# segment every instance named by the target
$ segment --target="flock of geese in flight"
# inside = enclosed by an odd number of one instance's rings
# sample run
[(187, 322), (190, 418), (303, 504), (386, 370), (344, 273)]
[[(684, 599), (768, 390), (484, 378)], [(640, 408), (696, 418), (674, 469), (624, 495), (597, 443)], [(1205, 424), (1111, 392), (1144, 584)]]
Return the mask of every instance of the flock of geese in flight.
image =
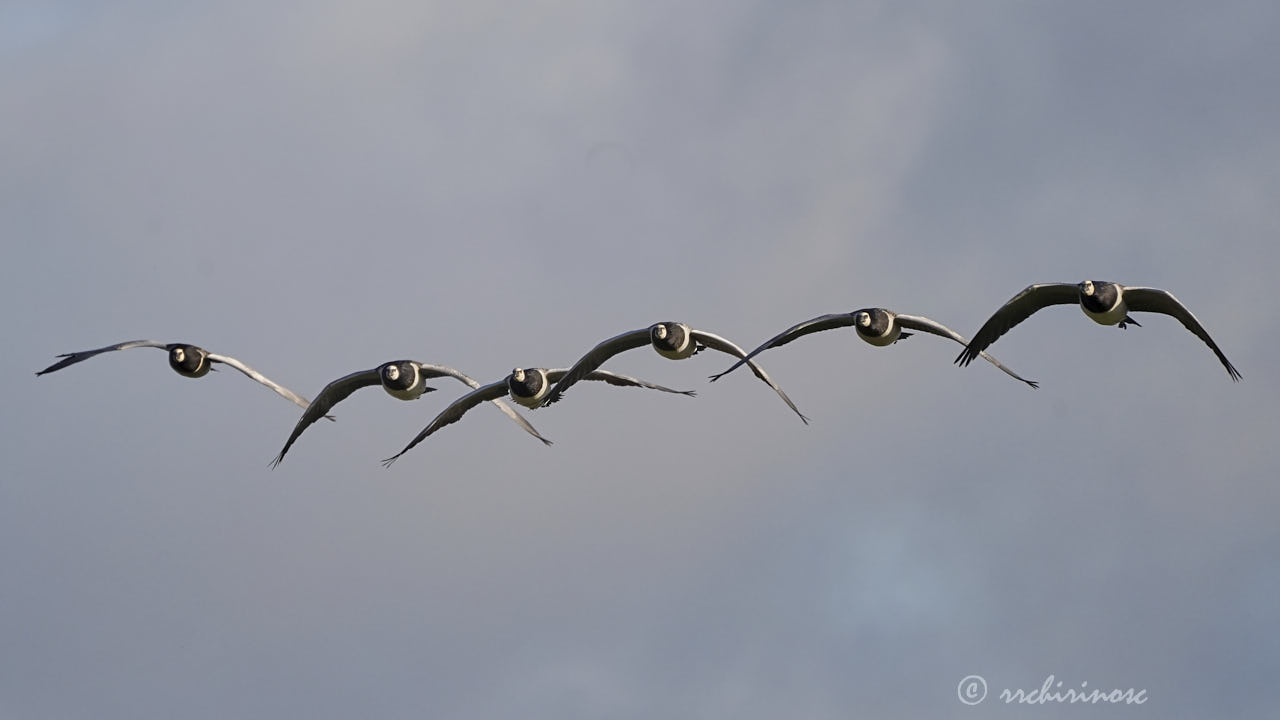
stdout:
[(1166, 290), (1087, 280), (1078, 284), (1056, 283), (1030, 285), (999, 308), (968, 342), (958, 333), (931, 319), (874, 308), (819, 316), (790, 327), (748, 353), (723, 337), (676, 322), (663, 322), (623, 333), (600, 342), (568, 369), (517, 368), (501, 380), (484, 385), (453, 368), (407, 360), (392, 361), (336, 379), (325, 386), (312, 402), (232, 357), (216, 354), (194, 345), (143, 340), (125, 342), (101, 348), (60, 355), (61, 359), (35, 375), (51, 373), (105, 352), (142, 347), (165, 349), (172, 369), (186, 377), (201, 378), (220, 364), (230, 366), (304, 409), (302, 415), (271, 465), (275, 468), (306, 429), (321, 418), (334, 419), (326, 413), (360, 388), (381, 385), (388, 394), (402, 400), (413, 400), (436, 389), (425, 382), (436, 378), (453, 378), (471, 389), (446, 407), (399, 452), (381, 462), (387, 466), (438, 430), (461, 419), (467, 411), (487, 401), (532, 436), (551, 445), (523, 416), (501, 399), (505, 396), (531, 410), (557, 402), (572, 385), (584, 380), (693, 396), (695, 391), (679, 390), (599, 369), (615, 355), (650, 344), (663, 357), (679, 361), (709, 348), (735, 357), (735, 364), (709, 378), (714, 382), (745, 364), (807, 425), (808, 419), (753, 358), (768, 349), (779, 347), (811, 333), (852, 326), (862, 340), (881, 348), (920, 332), (954, 340), (964, 347), (954, 362), (964, 367), (980, 356), (1014, 379), (1036, 388), (1039, 383), (1023, 378), (984, 351), (1000, 337), (1043, 307), (1077, 303), (1088, 317), (1101, 325), (1140, 326), (1128, 313), (1135, 312), (1169, 314), (1210, 347), (1235, 382), (1242, 377), (1191, 312)]

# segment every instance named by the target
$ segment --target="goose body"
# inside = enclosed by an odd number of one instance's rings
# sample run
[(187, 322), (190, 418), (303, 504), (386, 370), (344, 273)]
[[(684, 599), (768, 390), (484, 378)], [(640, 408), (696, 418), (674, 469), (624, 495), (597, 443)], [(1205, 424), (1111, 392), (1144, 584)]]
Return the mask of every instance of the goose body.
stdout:
[(650, 345), (662, 356), (671, 359), (685, 359), (707, 348), (731, 355), (747, 363), (758, 378), (769, 386), (806, 425), (808, 420), (783, 391), (760, 366), (747, 358), (745, 351), (727, 339), (705, 331), (692, 329), (688, 324), (676, 322), (660, 322), (645, 328), (629, 331), (603, 341), (585, 354), (556, 382), (543, 404), (549, 405), (559, 400), (565, 391), (616, 355), (628, 350)]
[[(272, 462), (272, 467), (278, 466), (292, 445), (307, 428), (334, 406), (361, 388), (380, 384), (388, 394), (400, 400), (413, 400), (436, 389), (426, 384), (426, 380), (443, 377), (451, 377), (473, 389), (480, 388), (479, 383), (462, 372), (447, 366), (423, 363), (412, 360), (398, 360), (385, 363), (375, 368), (355, 372), (333, 381), (326, 385), (309, 408), (301, 417), (280, 452)], [(527, 432), (547, 444), (551, 444), (527, 420), (508, 405), (495, 397), (490, 402)]]
[(181, 344), (173, 344), (167, 347), (168, 353), (168, 361), (172, 369), (184, 377), (195, 378), (203, 377), (211, 370), (211, 364), (208, 352), (196, 346)]
[(685, 359), (692, 356), (700, 350), (690, 327), (683, 323), (670, 322), (655, 324), (649, 328), (649, 341), (659, 355), (672, 360)]
[[(469, 393), (457, 399), (442, 411), (410, 442), (397, 454), (382, 461), (388, 467), (397, 459), (433, 433), (448, 425), (459, 421), (468, 410), (485, 401), (492, 401), (506, 395), (519, 404), (532, 408), (540, 406), (548, 395), (553, 384), (563, 378), (569, 370), (563, 369), (529, 368), (516, 368), (503, 379), (474, 389)], [(596, 370), (584, 375), (583, 380), (599, 381), (622, 387), (638, 387), (689, 396), (695, 396), (696, 392), (677, 390), (630, 377), (609, 372)]]
[(1078, 304), (1087, 317), (1102, 325), (1114, 325), (1124, 329), (1129, 325), (1140, 326), (1128, 313), (1133, 312), (1147, 312), (1164, 314), (1175, 318), (1189, 331), (1201, 339), (1214, 353), (1234, 381), (1238, 381), (1241, 376), (1195, 316), (1169, 292), (1161, 289), (1126, 285), (1102, 281), (1085, 281), (1077, 284), (1051, 283), (1030, 285), (1007, 302), (989, 318), (956, 359), (957, 364), (966, 365), (1004, 334), (1039, 310), (1052, 305)]
[[(902, 325), (898, 322), (896, 314), (881, 308), (868, 308), (851, 313), (853, 324), (858, 336), (871, 345), (878, 347), (884, 347), (895, 343), (904, 336)], [(910, 337), (910, 333), (905, 333), (906, 337)]]
[(58, 355), (60, 360), (35, 374), (39, 376), (57, 371), (103, 353), (142, 347), (163, 349), (167, 352), (169, 365), (176, 373), (189, 378), (199, 378), (208, 374), (213, 368), (214, 363), (226, 364), (303, 408), (308, 408), (310, 404), (306, 398), (275, 382), (233, 357), (212, 353), (198, 346), (186, 343), (164, 343), (152, 340), (134, 340), (95, 349)]
[[(964, 346), (967, 342), (962, 336), (942, 324), (925, 317), (898, 313), (882, 308), (864, 308), (852, 312), (822, 315), (800, 323), (789, 328), (762, 344), (726, 370), (710, 377), (713, 382), (736, 369), (763, 351), (789, 343), (805, 335), (827, 330), (852, 326), (859, 337), (869, 344), (878, 347), (885, 347), (913, 335), (905, 329), (923, 332), (950, 339)], [(996, 367), (1012, 377), (1034, 388), (1039, 386), (1037, 382), (1024, 379), (984, 351), (982, 356)]]
[(413, 400), (419, 398), (423, 393), (435, 390), (425, 384), (426, 376), (422, 371), (422, 364), (409, 360), (402, 360), (385, 363), (377, 368), (379, 381), (386, 392), (393, 397), (402, 400)]
[(1138, 327), (1140, 325), (1128, 316), (1128, 307), (1125, 301), (1123, 285), (1106, 282), (1085, 281), (1079, 284), (1079, 302), (1082, 310), (1089, 318), (1102, 325), (1116, 325), (1123, 329), (1130, 323)]
[(506, 379), (507, 388), (511, 399), (520, 404), (531, 409), (540, 406), (549, 393), (552, 384), (549, 378), (547, 369), (541, 368), (526, 369), (516, 367)]

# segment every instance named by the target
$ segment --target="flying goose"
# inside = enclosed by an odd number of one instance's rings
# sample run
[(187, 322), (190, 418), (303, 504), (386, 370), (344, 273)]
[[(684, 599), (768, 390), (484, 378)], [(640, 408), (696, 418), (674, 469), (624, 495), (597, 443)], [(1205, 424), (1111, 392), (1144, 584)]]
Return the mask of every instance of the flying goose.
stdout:
[[(383, 460), (383, 465), (389, 467), (397, 459), (434, 432), (461, 419), (468, 410), (485, 401), (493, 401), (507, 394), (516, 402), (526, 407), (533, 408), (539, 407), (548, 395), (552, 384), (561, 379), (569, 372), (565, 369), (515, 368), (505, 379), (477, 388), (456, 400), (442, 411), (406, 446), (397, 454)], [(585, 373), (582, 379), (605, 382), (615, 386), (638, 387), (695, 397), (695, 391), (676, 390), (634, 378), (599, 370)]]
[[(869, 344), (879, 347), (887, 346), (912, 335), (903, 329), (915, 330), (954, 340), (964, 346), (967, 341), (956, 332), (937, 322), (924, 317), (896, 313), (883, 308), (865, 308), (848, 313), (829, 314), (813, 318), (793, 326), (764, 343), (726, 370), (710, 377), (713, 382), (733, 371), (753, 357), (767, 349), (781, 346), (808, 334), (842, 327), (853, 326), (860, 337)], [(1034, 388), (1039, 387), (1037, 382), (1024, 379), (984, 351), (983, 357), (1008, 375)]]
[[(452, 377), (474, 389), (482, 387), (474, 379), (451, 367), (421, 363), (411, 360), (399, 360), (385, 363), (375, 368), (352, 373), (329, 383), (321, 392), (299, 420), (279, 454), (272, 462), (272, 468), (278, 466), (291, 446), (307, 428), (332, 407), (360, 388), (381, 384), (388, 394), (402, 400), (413, 400), (436, 389), (425, 384), (426, 380), (431, 378)], [(549, 445), (551, 441), (542, 436), (527, 420), (507, 404), (495, 398), (491, 400), (493, 404), (530, 434)]]
[(1085, 281), (1077, 284), (1051, 283), (1030, 285), (1007, 302), (991, 316), (955, 360), (960, 365), (968, 365), (979, 353), (992, 344), (1002, 335), (1040, 309), (1052, 305), (1079, 303), (1083, 311), (1089, 318), (1102, 325), (1118, 325), (1122, 330), (1128, 325), (1141, 326), (1127, 314), (1133, 312), (1154, 312), (1172, 316), (1210, 347), (1235, 382), (1242, 377), (1193, 314), (1169, 292), (1155, 288), (1128, 286), (1102, 281)]
[(141, 347), (165, 349), (168, 353), (168, 360), (171, 368), (184, 377), (199, 378), (214, 370), (211, 363), (222, 363), (233, 367), (252, 379), (270, 388), (278, 394), (303, 408), (309, 408), (308, 400), (259, 373), (235, 358), (211, 353), (200, 347), (183, 343), (163, 343), (151, 340), (134, 340), (96, 349), (58, 355), (62, 360), (36, 373), (37, 376), (54, 372), (102, 353)]
[(615, 355), (650, 343), (661, 356), (675, 360), (687, 358), (708, 347), (729, 354), (747, 362), (756, 376), (772, 388), (806, 425), (809, 420), (760, 366), (747, 359), (746, 352), (730, 341), (711, 333), (692, 329), (687, 324), (675, 322), (662, 322), (640, 329), (627, 332), (601, 342), (575, 363), (551, 390), (543, 405), (549, 405), (557, 401), (568, 388)]

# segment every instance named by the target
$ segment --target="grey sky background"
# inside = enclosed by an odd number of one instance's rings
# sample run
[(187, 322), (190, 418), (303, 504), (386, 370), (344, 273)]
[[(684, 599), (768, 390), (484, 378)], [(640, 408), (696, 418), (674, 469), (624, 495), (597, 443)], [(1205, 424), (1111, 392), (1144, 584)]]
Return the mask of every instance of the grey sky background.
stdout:
[[(774, 718), (923, 717), (1257, 718), (1272, 710), (1280, 662), (1280, 542), (1275, 363), (1280, 347), (1273, 278), (1280, 254), (1280, 10), (1272, 3), (465, 3), (36, 3), (0, 4), (0, 287), (8, 349), (0, 357), (6, 405), (0, 444), (0, 717)], [(518, 366), (567, 366), (600, 339), (662, 320), (682, 320), (750, 347), (807, 317), (875, 305), (931, 317), (967, 335), (1027, 283), (1089, 279), (1166, 287), (1192, 308), (1245, 377), (1235, 386), (1207, 348), (1170, 318), (1146, 316), (1140, 329), (1100, 328), (1071, 307), (1047, 309), (992, 346), (997, 357), (1043, 386), (1034, 392), (984, 364), (955, 368), (957, 345), (927, 336), (873, 349), (849, 331), (815, 335), (761, 356), (763, 364), (814, 423), (805, 428), (766, 387), (742, 371), (708, 385), (729, 360), (705, 354), (677, 363), (637, 349), (607, 367), (700, 394), (695, 398), (581, 385), (556, 407), (526, 414), (556, 444), (548, 449), (481, 407), (384, 470), (378, 466), (464, 389), (454, 382), (408, 404), (368, 388), (301, 437), (280, 469), (267, 469), (299, 415), (296, 408), (231, 370), (188, 381), (149, 348), (111, 354), (35, 379), (56, 354), (138, 338), (191, 342), (237, 358), (309, 397), (338, 376), (400, 357), (452, 365), (488, 383)], [(1038, 688), (1051, 673), (1067, 687), (1146, 688), (1142, 707), (1005, 707), (1001, 688)], [(960, 704), (955, 687), (968, 674), (984, 675), (992, 693), (977, 709)]]

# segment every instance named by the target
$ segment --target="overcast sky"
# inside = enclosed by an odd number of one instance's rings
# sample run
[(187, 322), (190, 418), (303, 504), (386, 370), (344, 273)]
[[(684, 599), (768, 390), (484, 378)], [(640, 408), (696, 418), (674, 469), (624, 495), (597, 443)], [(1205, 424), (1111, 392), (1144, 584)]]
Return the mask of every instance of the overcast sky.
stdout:
[[(7, 718), (1060, 718), (1257, 718), (1273, 711), (1280, 664), (1280, 460), (1275, 446), (1280, 315), (1272, 277), (1280, 268), (1280, 8), (1273, 3), (408, 2), (9, 2), (0, 5), (0, 287), (7, 350), (0, 354), (0, 717)], [(1004, 363), (1043, 386), (1033, 391), (983, 363), (954, 367), (958, 345), (929, 335), (874, 349), (848, 330), (814, 335), (762, 355), (762, 363), (813, 422), (808, 428), (746, 371), (706, 383), (731, 361), (710, 351), (676, 363), (639, 348), (605, 367), (699, 393), (696, 399), (592, 384), (527, 417), (556, 444), (545, 448), (491, 409), (478, 408), (384, 470), (379, 466), (465, 388), (452, 380), (412, 403), (364, 389), (303, 435), (279, 469), (268, 469), (300, 411), (230, 369), (194, 381), (176, 375), (152, 348), (112, 353), (37, 379), (56, 354), (139, 338), (189, 342), (236, 357), (308, 397), (341, 375), (402, 357), (454, 366), (488, 383), (519, 366), (566, 367), (603, 337), (676, 319), (751, 347), (804, 318), (874, 306), (930, 317), (968, 335), (1026, 284), (1090, 279), (1167, 288), (1195, 312), (1245, 378), (1235, 385), (1209, 350), (1171, 318), (1147, 315), (1127, 331), (1093, 324), (1074, 307), (1047, 308), (990, 348)], [(1005, 706), (1000, 690), (1040, 688), (1050, 674), (1070, 688), (1145, 689), (1141, 707)], [(958, 682), (981, 674), (990, 694), (977, 708), (959, 702)]]

